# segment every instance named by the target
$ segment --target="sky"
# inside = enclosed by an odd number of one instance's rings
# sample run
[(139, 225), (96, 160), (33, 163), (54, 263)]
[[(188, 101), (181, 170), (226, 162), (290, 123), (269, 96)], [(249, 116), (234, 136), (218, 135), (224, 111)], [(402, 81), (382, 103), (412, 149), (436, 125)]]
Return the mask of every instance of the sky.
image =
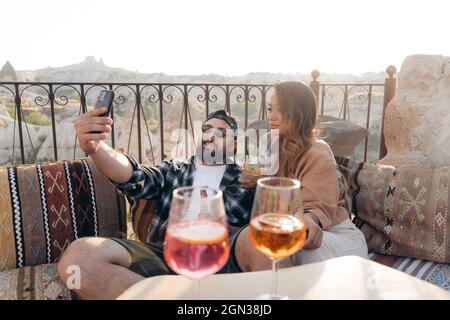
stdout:
[(167, 0), (161, 1), (133, 0), (6, 0), (0, 3), (0, 68), (8, 59), (18, 71), (67, 65), (83, 61), (88, 56), (101, 57), (107, 65), (145, 73), (160, 72), (171, 74), (209, 74), (240, 75), (252, 72), (310, 73), (314, 68), (326, 73), (356, 73), (384, 71), (388, 65), (393, 64), (399, 69), (405, 57), (412, 54), (440, 54), (450, 56), (450, 20), (448, 15), (450, 2), (446, 0), (306, 0)]

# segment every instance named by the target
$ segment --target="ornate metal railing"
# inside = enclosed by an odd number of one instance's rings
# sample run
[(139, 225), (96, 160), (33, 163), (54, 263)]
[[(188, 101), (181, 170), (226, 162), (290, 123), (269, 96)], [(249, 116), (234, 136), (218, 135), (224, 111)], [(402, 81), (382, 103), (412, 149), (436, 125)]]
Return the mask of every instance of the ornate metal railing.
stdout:
[[(166, 158), (174, 156), (187, 156), (193, 152), (193, 140), (194, 122), (203, 119), (209, 112), (219, 109), (225, 109), (235, 116), (242, 128), (246, 128), (253, 121), (267, 118), (267, 103), (273, 93), (272, 85), (260, 84), (170, 83), (80, 83), (40, 82), (0, 82), (0, 164), (11, 163), (30, 163), (53, 160), (68, 159), (85, 156), (78, 146), (73, 124), (78, 115), (91, 109), (94, 101), (101, 89), (111, 89), (117, 93), (111, 113), (114, 122), (109, 142), (113, 147), (135, 155), (142, 162), (156, 163)], [(321, 114), (328, 115), (357, 122), (369, 129), (370, 135), (355, 151), (354, 157), (363, 160), (375, 161), (386, 153), (382, 131), (382, 127), (385, 107), (395, 93), (395, 66), (387, 69), (388, 76), (384, 84), (357, 83), (351, 84), (323, 84), (318, 81), (319, 71), (313, 71), (310, 86), (317, 97)], [(241, 151), (248, 149), (245, 139), (239, 146)]]

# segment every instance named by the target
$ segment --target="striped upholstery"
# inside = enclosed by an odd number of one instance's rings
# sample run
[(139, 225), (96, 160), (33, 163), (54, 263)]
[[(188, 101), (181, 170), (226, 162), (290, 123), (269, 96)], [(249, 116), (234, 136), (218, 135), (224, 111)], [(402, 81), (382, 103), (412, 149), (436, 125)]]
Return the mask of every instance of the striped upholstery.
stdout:
[(90, 158), (32, 165), (15, 166), (0, 170), (0, 271), (16, 268), (57, 262), (65, 248), (75, 239), (87, 236), (105, 236), (126, 237), (125, 199), (98, 170)]
[(157, 232), (153, 233), (153, 237), (149, 237), (149, 229), (152, 224), (156, 214), (157, 210), (159, 204), (157, 200), (153, 199), (149, 200), (141, 199), (137, 199), (127, 196), (125, 197), (130, 205), (130, 212), (131, 216), (132, 226), (136, 240), (143, 242), (149, 242), (162, 243), (164, 239), (163, 235)]
[(72, 299), (71, 293), (58, 276), (56, 263), (52, 264), (46, 264), (37, 266), (20, 268), (8, 270), (9, 271), (0, 272), (0, 300), (68, 300)]
[(395, 269), (399, 270), (426, 281), (439, 286), (450, 291), (450, 264), (440, 263), (411, 258), (383, 255), (376, 253), (369, 253), (369, 259)]

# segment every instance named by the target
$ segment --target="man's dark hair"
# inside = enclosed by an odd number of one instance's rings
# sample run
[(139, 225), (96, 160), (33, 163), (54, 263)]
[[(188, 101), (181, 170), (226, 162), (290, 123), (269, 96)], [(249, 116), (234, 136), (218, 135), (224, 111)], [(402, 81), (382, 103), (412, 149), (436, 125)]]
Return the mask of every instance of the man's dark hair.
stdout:
[(234, 138), (237, 139), (237, 134), (238, 126), (236, 121), (234, 117), (233, 117), (225, 110), (219, 110), (209, 114), (206, 118), (204, 122), (205, 123), (210, 120), (214, 118), (219, 119), (224, 121), (230, 126), (233, 131), (234, 135)]

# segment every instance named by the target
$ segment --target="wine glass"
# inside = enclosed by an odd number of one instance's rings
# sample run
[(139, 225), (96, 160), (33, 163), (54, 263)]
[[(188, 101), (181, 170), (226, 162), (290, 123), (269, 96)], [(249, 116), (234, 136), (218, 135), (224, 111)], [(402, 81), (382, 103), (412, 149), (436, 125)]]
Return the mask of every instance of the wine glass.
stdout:
[(276, 177), (261, 178), (257, 182), (257, 187), (253, 205), (249, 231), (250, 235), (250, 240), (256, 249), (272, 260), (272, 293), (264, 295), (258, 297), (258, 299), (266, 299), (275, 300), (289, 298), (278, 294), (278, 262), (283, 259), (293, 254), (303, 247), (306, 237), (306, 227), (303, 220), (303, 208), (300, 190), (300, 181), (295, 179)]
[(173, 271), (194, 280), (196, 299), (200, 297), (199, 280), (220, 270), (227, 262), (229, 255), (229, 248), (228, 231), (222, 194), (220, 190), (207, 187), (182, 187), (174, 190), (170, 209), (168, 225), (165, 238), (164, 255), (166, 262)]

